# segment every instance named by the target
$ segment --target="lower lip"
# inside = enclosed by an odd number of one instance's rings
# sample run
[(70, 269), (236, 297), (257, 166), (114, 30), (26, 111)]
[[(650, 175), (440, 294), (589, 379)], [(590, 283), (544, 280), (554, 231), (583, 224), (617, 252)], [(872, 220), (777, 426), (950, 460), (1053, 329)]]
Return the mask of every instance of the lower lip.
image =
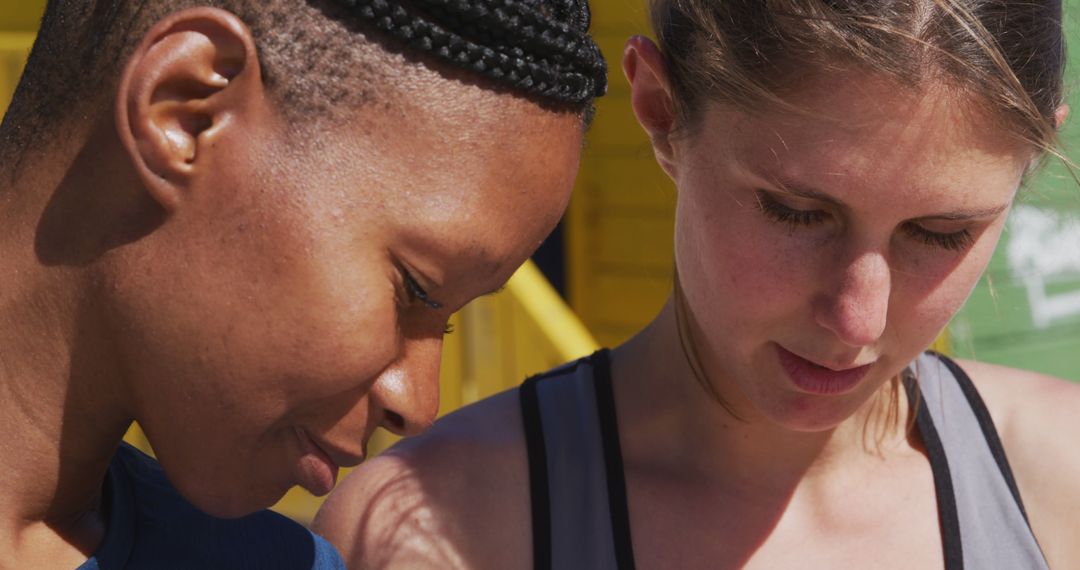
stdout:
[(302, 429), (296, 428), (296, 434), (300, 443), (301, 455), (299, 462), (299, 484), (315, 496), (322, 496), (328, 494), (334, 487), (337, 477), (338, 467), (311, 439)]
[(796, 355), (777, 345), (777, 350), (781, 366), (799, 389), (808, 393), (822, 395), (838, 395), (848, 393), (854, 390), (865, 376), (872, 364), (841, 371), (835, 371), (828, 368), (822, 367)]

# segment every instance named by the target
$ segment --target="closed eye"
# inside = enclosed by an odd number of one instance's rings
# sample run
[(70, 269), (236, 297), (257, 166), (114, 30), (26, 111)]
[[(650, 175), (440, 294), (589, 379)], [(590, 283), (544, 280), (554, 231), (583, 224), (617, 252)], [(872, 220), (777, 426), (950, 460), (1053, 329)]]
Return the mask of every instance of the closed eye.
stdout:
[[(759, 208), (766, 217), (778, 223), (788, 225), (792, 230), (802, 227), (817, 225), (827, 221), (829, 214), (823, 210), (802, 210), (790, 207), (773, 198), (768, 192), (758, 191), (756, 195)], [(914, 222), (907, 222), (901, 226), (904, 232), (910, 237), (922, 244), (950, 251), (963, 251), (969, 248), (974, 242), (974, 238), (971, 232), (966, 229), (954, 232), (938, 232), (930, 230)]]
[(910, 236), (923, 244), (944, 249), (950, 251), (963, 251), (969, 248), (973, 244), (974, 239), (970, 231), (966, 229), (955, 232), (945, 233), (931, 231), (917, 224), (908, 222), (902, 226), (905, 232)]
[(759, 209), (766, 217), (776, 222), (788, 225), (793, 229), (802, 226), (809, 226), (818, 224), (827, 220), (829, 214), (822, 210), (802, 210), (793, 208), (781, 203), (765, 191), (757, 191), (756, 196)]
[(435, 300), (431, 299), (427, 292), (422, 288), (414, 277), (406, 270), (402, 269), (403, 282), (410, 302), (419, 302), (431, 309), (440, 309), (444, 306)]

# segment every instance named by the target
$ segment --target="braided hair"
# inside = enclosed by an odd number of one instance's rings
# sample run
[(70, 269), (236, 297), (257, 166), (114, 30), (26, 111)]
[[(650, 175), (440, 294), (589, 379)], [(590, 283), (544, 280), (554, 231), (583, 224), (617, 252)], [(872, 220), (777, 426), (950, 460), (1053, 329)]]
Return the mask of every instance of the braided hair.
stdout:
[(539, 0), (411, 0), (406, 4), (399, 0), (338, 0), (356, 16), (411, 48), (431, 55), (445, 62), (478, 74), (517, 91), (556, 103), (582, 105), (605, 93), (607, 88), (606, 65), (598, 47), (588, 33), (591, 16), (586, 0), (555, 0), (552, 6), (538, 6)]
[[(590, 14), (587, 0), (49, 0), (35, 44), (16, 92), (0, 127), (0, 164), (58, 135), (63, 121), (84, 116), (94, 97), (102, 98), (122, 70), (121, 64), (155, 22), (175, 11), (194, 6), (213, 6), (233, 12), (251, 28), (259, 50), (263, 78), (286, 118), (303, 120), (333, 116), (336, 112), (391, 96), (399, 75), (382, 44), (395, 44), (406, 50), (452, 67), (543, 104), (580, 113), (585, 126), (592, 120), (592, 100), (606, 91), (606, 66), (599, 49), (588, 33)], [(368, 32), (382, 36), (376, 40), (368, 37)]]

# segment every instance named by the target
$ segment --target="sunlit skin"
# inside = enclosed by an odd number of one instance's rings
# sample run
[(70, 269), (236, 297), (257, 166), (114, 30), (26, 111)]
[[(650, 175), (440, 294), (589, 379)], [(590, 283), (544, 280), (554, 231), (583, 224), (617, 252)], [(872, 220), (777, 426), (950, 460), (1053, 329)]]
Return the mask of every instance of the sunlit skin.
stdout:
[[(445, 75), (400, 56), (406, 87), (390, 102), (366, 105), (329, 120), (298, 126), (287, 121), (263, 84), (252, 34), (234, 16), (220, 10), (198, 9), (174, 14), (153, 28), (125, 66), (114, 98), (102, 97), (97, 120), (71, 125), (57, 144), (31, 157), (33, 168), (13, 187), (0, 188), (5, 221), (0, 247), (6, 270), (0, 280), (0, 413), (6, 474), (0, 481), (0, 550), (11, 567), (78, 566), (101, 540), (105, 528), (96, 507), (108, 461), (133, 418), (143, 426), (171, 482), (196, 506), (216, 516), (236, 517), (270, 506), (295, 484), (325, 494), (325, 475), (363, 460), (365, 442), (379, 425), (401, 434), (415, 434), (432, 423), (438, 405), (437, 377), (444, 327), (450, 315), (471, 299), (499, 288), (554, 227), (568, 200), (581, 148), (581, 118)], [(311, 444), (321, 449), (335, 466), (312, 459)]]
[[(855, 412), (885, 380), (895, 375), (932, 341), (967, 297), (990, 259), (1021, 177), (1033, 155), (991, 121), (942, 88), (908, 93), (887, 82), (840, 76), (807, 86), (799, 101), (813, 117), (835, 117), (836, 121), (785, 116), (752, 117), (714, 103), (704, 111), (698, 133), (671, 140), (669, 156), (661, 159), (679, 188), (675, 253), (680, 277), (707, 377), (739, 416), (757, 424), (759, 417), (794, 431), (818, 431), (836, 426)], [(797, 389), (778, 362), (777, 347), (834, 370), (873, 364), (860, 386), (845, 395), (815, 395)], [(859, 88), (835, 90), (832, 86), (857, 83)]]
[[(678, 123), (663, 58), (652, 41), (636, 37), (628, 43), (622, 64), (631, 86), (631, 102), (661, 164), (678, 188), (675, 237), (676, 270), (691, 340), (704, 371), (695, 375), (680, 345), (674, 297), (641, 333), (612, 351), (612, 374), (636, 565), (641, 568), (941, 568), (944, 558), (933, 476), (919, 437), (908, 430), (911, 409), (902, 391), (894, 398), (892, 379), (930, 344), (964, 302), (988, 263), (1020, 184), (1037, 154), (974, 97), (937, 82), (907, 86), (862, 70), (815, 75), (789, 94), (802, 113), (761, 109), (751, 112), (708, 101), (690, 125)], [(369, 568), (527, 568), (532, 558), (529, 477), (517, 392), (507, 392), (448, 416), (426, 434), (399, 446), (352, 475), (321, 511), (315, 526), (333, 540), (355, 566)], [(1075, 567), (1080, 561), (1075, 539), (1080, 456), (1059, 433), (1077, 428), (1080, 388), (1055, 378), (962, 360), (988, 405), (1010, 460), (1035, 533), (1052, 567)], [(781, 349), (834, 371), (869, 365), (856, 382), (831, 394), (801, 387), (781, 364)]]

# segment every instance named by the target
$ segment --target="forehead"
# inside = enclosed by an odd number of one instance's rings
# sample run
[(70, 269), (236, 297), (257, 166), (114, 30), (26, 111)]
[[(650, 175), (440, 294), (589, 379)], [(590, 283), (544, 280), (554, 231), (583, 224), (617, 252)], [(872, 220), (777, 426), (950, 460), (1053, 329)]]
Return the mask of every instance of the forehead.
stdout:
[(977, 190), (996, 190), (997, 197), (1014, 190), (1034, 154), (1030, 146), (1012, 136), (1011, 132), (969, 97), (936, 84), (916, 89), (882, 79), (835, 76), (810, 82), (790, 98), (799, 111), (749, 113), (716, 103), (707, 106), (701, 131), (696, 134), (692, 151), (698, 160), (710, 160), (708, 149), (723, 149), (736, 165), (758, 175), (808, 182), (840, 193), (855, 189), (874, 189), (876, 195), (893, 188), (904, 189), (904, 195), (915, 199), (923, 192), (961, 196)]
[[(403, 112), (370, 117), (358, 124), (354, 138), (364, 141), (354, 147), (364, 170), (368, 187), (357, 189), (358, 198), (380, 213), (369, 220), (371, 227), (391, 232), (397, 248), (424, 260), (468, 274), (468, 280), (492, 280), (497, 287), (534, 250), (557, 223), (569, 199), (580, 156), (582, 133), (580, 118), (576, 114), (546, 110), (528, 100), (508, 95), (477, 91), (469, 85), (449, 84), (447, 90), (464, 90), (457, 96), (432, 99), (421, 97), (398, 103)], [(465, 278), (448, 274), (447, 280)]]
[(525, 220), (544, 218), (544, 213), (554, 209), (560, 213), (568, 197), (580, 155), (582, 135), (579, 118), (571, 114), (548, 112), (528, 101), (514, 98), (509, 101), (497, 98), (488, 108), (456, 105), (433, 112), (429, 109), (418, 110), (385, 127), (394, 136), (377, 144), (380, 176), (389, 188), (397, 188), (387, 203), (406, 216), (422, 215), (429, 225), (454, 225), (466, 219), (472, 220), (474, 235), (496, 230), (506, 236), (513, 235), (513, 226)]
[[(351, 200), (359, 206), (374, 208), (387, 217), (407, 217), (422, 212), (436, 221), (454, 218), (487, 205), (503, 203), (531, 190), (537, 182), (546, 184), (557, 197), (562, 191), (560, 183), (572, 179), (581, 147), (582, 132), (580, 118), (572, 113), (546, 110), (531, 100), (465, 83), (434, 76), (418, 80), (390, 101), (370, 103), (332, 121), (317, 122), (318, 131), (299, 144), (287, 143), (301, 171), (323, 185), (337, 184), (337, 193), (315, 193), (310, 197)], [(279, 139), (291, 139), (287, 133)]]

